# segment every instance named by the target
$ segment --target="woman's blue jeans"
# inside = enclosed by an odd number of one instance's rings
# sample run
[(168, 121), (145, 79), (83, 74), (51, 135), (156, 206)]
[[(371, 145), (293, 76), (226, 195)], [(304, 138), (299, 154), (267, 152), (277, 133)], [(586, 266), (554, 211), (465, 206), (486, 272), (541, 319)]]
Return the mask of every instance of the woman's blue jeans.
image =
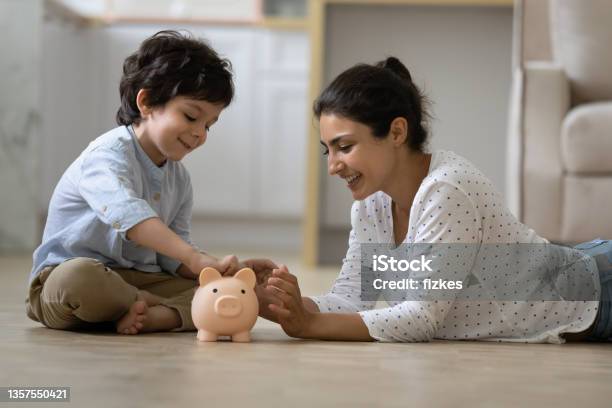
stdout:
[(612, 240), (606, 240), (598, 239), (580, 244), (574, 247), (584, 252), (595, 258), (599, 271), (601, 286), (601, 292), (600, 307), (592, 331), (587, 339), (589, 341), (612, 341), (612, 313), (611, 309), (612, 299)]

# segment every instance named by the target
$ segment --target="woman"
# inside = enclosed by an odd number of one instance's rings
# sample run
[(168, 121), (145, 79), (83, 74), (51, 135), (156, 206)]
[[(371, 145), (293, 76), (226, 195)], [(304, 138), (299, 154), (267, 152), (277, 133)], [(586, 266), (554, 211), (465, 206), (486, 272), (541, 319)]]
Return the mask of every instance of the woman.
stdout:
[[(476, 268), (486, 246), (529, 244), (528, 249), (548, 242), (516, 220), (506, 207), (501, 196), (483, 174), (464, 158), (447, 151), (426, 152), (424, 148), (428, 138), (424, 96), (413, 82), (410, 73), (398, 59), (391, 57), (373, 66), (360, 64), (342, 73), (327, 87), (314, 104), (314, 112), (320, 123), (321, 142), (328, 158), (328, 174), (344, 179), (355, 200), (351, 213), (352, 229), (349, 239), (349, 249), (339, 276), (329, 294), (315, 297), (301, 297), (298, 280), (283, 266), (273, 272), (268, 284), (280, 297), (282, 304), (270, 304), (269, 308), (286, 333), (295, 337), (336, 340), (428, 342), (432, 338), (560, 343), (569, 338), (608, 337), (612, 334), (607, 322), (597, 318), (600, 307), (600, 278), (594, 259), (570, 248), (558, 247), (539, 258), (541, 277), (550, 277), (550, 265), (556, 269), (554, 284), (546, 286), (547, 292), (539, 301), (501, 293), (497, 265)], [(388, 308), (374, 309), (374, 299), (366, 299), (360, 290), (364, 284), (361, 266), (363, 243), (393, 244), (464, 244), (466, 249), (456, 255), (458, 260), (444, 264), (446, 255), (436, 258), (437, 266), (432, 272), (418, 275), (431, 281), (452, 277), (461, 289), (450, 297), (435, 298), (433, 290), (419, 292), (426, 297), (408, 297), (390, 302)], [(477, 296), (487, 292), (488, 301), (470, 300), (470, 293)], [(567, 295), (577, 286), (581, 288), (580, 294)], [(538, 269), (524, 268), (535, 276)]]

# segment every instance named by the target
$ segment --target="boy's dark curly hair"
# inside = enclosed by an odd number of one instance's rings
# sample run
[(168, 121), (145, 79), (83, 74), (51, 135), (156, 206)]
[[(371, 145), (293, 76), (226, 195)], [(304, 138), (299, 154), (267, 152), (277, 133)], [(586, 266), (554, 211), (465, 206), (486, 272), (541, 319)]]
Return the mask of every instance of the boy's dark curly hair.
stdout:
[(119, 125), (139, 124), (141, 117), (136, 102), (136, 97), (139, 90), (144, 89), (148, 90), (146, 104), (150, 107), (164, 106), (168, 101), (177, 96), (184, 96), (228, 106), (235, 95), (230, 60), (220, 58), (216, 52), (202, 40), (194, 38), (189, 32), (185, 34), (171, 30), (161, 31), (146, 39), (135, 53), (126, 58), (123, 65), (123, 74), (119, 86), (121, 105), (115, 118)]

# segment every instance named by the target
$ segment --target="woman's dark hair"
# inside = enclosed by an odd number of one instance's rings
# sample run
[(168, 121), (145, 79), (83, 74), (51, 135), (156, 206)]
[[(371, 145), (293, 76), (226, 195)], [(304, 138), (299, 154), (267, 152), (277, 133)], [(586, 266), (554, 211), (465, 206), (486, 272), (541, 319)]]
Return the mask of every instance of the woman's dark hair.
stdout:
[(202, 40), (194, 38), (189, 33), (185, 34), (170, 30), (165, 30), (157, 33), (143, 41), (138, 50), (125, 59), (123, 66), (123, 74), (119, 86), (121, 105), (116, 116), (117, 123), (121, 125), (138, 124), (141, 118), (136, 102), (137, 93), (141, 89), (147, 89), (146, 105), (150, 107), (162, 106), (176, 96), (184, 96), (213, 103), (220, 103), (227, 107), (234, 97), (234, 87), (232, 79), (231, 64), (227, 59), (220, 58), (216, 52)]
[(428, 102), (425, 96), (413, 82), (408, 70), (396, 57), (389, 57), (373, 65), (358, 64), (341, 73), (321, 94), (315, 102), (313, 108), (315, 117), (319, 118), (324, 114), (336, 114), (351, 120), (362, 123), (370, 127), (374, 136), (378, 138), (385, 138), (389, 133), (391, 122), (398, 117), (406, 118), (408, 125), (408, 145), (412, 150), (423, 152), (428, 135), (427, 122), (430, 116), (426, 109)]

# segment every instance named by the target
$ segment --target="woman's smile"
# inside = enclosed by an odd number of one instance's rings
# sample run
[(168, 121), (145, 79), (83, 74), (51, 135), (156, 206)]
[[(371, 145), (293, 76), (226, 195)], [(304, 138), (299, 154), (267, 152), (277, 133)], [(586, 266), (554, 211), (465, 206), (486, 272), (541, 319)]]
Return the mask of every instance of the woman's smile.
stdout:
[(356, 174), (354, 175), (353, 175), (345, 177), (346, 183), (347, 181), (347, 186), (352, 190), (354, 190), (357, 184), (361, 179), (361, 174)]

